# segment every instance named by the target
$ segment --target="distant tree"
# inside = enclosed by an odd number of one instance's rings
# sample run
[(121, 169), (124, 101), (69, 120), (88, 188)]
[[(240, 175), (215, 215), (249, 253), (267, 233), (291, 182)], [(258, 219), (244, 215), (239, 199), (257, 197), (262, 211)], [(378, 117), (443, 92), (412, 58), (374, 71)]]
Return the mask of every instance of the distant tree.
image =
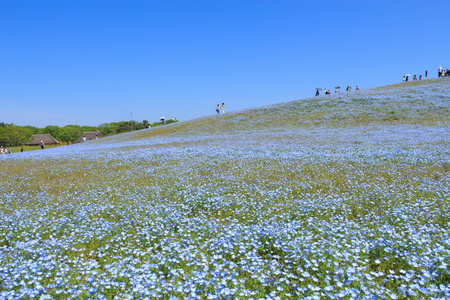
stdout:
[(108, 125), (110, 125), (111, 134), (115, 134), (119, 132), (118, 131), (119, 122), (112, 122)]
[(66, 125), (61, 129), (62, 131), (62, 135), (61, 140), (67, 142), (72, 141), (72, 142), (77, 140), (82, 134), (84, 131), (81, 126), (77, 125)]
[(138, 122), (134, 121), (131, 121), (133, 130), (138, 130), (143, 129), (145, 128), (145, 124), (143, 123)]
[(90, 132), (95, 131), (99, 128), (96, 127), (90, 126), (81, 126), (82, 130), (85, 132)]
[(31, 131), (25, 128), (19, 126), (15, 126), (11, 124), (9, 125), (0, 127), (0, 144), (4, 146), (13, 147), (20, 146), (22, 143), (32, 141), (32, 135)]
[(13, 123), (9, 124), (8, 123), (0, 122), (0, 129), (2, 127), (6, 127), (12, 125), (13, 125)]
[(110, 123), (104, 123), (97, 126), (98, 129), (104, 136), (109, 135), (113, 133), (113, 129), (112, 131)]
[(117, 124), (116, 133), (128, 132), (131, 131), (131, 123), (128, 121), (122, 121)]
[(149, 122), (148, 120), (143, 120), (143, 122), (142, 122), (144, 126), (150, 123)]
[(60, 141), (61, 139), (62, 132), (60, 127), (53, 125), (49, 125), (45, 127), (43, 131), (44, 134), (49, 134), (53, 136), (56, 140)]
[(22, 127), (27, 129), (31, 131), (33, 135), (34, 134), (39, 134), (43, 133), (43, 129), (42, 129), (29, 125), (25, 126), (22, 126)]

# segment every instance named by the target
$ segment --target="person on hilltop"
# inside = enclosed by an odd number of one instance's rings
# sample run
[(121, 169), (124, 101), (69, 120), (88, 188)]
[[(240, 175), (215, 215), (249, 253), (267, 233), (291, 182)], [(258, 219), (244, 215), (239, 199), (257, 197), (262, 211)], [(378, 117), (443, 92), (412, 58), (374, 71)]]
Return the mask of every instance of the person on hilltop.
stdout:
[(439, 65), (438, 72), (438, 77), (440, 78), (442, 75), (442, 70), (443, 70), (441, 66), (442, 65)]
[(417, 78), (415, 74), (413, 77), (413, 80), (417, 80)]
[(315, 96), (319, 96), (320, 94), (318, 89), (317, 88)]
[(176, 119), (175, 116), (172, 117), (172, 121), (174, 124)]
[(216, 111), (217, 114), (221, 113), (220, 112), (220, 104), (217, 104)]
[(425, 74), (425, 79), (427, 79), (428, 71), (426, 69)]
[(221, 106), (222, 113), (225, 113), (225, 106), (223, 102)]
[(356, 89), (357, 91), (361, 89), (357, 86), (359, 85), (356, 85), (355, 91)]
[(346, 91), (351, 91), (351, 86), (348, 85)]
[(403, 82), (407, 81), (406, 80), (406, 76), (403, 76)]
[(422, 75), (420, 75), (419, 78), (419, 80), (422, 80)]

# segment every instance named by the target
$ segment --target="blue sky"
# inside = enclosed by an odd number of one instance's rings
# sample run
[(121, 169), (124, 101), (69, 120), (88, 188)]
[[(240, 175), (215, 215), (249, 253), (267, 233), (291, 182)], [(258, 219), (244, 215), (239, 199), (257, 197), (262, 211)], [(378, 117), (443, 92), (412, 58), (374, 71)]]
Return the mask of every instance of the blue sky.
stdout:
[(132, 111), (134, 120), (155, 122), (162, 116), (186, 120), (215, 113), (215, 105), (225, 101), (227, 111), (289, 101), (313, 96), (316, 87), (333, 89), (336, 85), (366, 88), (399, 82), (406, 73), (421, 75), (428, 68), (429, 77), (436, 77), (438, 64), (450, 69), (450, 23), (448, 17), (450, 10), (450, 1), (381, 0), (335, 1), (295, 1), (279, 0), (235, 1), (231, 0), (189, 1), (117, 1), (111, 0), (85, 1), (81, 0), (47, 1), (0, 0), (0, 122), (37, 126), (74, 124), (92, 125), (129, 119)]

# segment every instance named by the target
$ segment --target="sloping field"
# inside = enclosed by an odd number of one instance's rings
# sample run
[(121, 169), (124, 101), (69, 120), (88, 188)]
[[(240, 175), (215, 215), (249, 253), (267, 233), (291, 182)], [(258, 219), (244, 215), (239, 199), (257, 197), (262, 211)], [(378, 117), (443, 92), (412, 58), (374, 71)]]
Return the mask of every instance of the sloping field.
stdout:
[(198, 119), (153, 129), (119, 135), (81, 144), (0, 157), (0, 299), (302, 299), (447, 298), (450, 294), (450, 79), (422, 81), (307, 99)]

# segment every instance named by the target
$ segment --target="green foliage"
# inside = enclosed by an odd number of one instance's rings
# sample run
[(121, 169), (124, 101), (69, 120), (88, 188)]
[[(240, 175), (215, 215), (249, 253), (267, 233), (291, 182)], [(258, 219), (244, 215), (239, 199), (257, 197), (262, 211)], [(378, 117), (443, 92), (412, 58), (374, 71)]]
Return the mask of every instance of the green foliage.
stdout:
[(59, 141), (61, 136), (61, 132), (59, 126), (49, 125), (45, 127), (43, 133), (46, 134), (51, 134), (55, 139)]
[(14, 125), (13, 124), (9, 124), (2, 122), (0, 122), (0, 129), (2, 127), (6, 127), (10, 125)]
[(25, 128), (11, 124), (7, 125), (9, 126), (4, 126), (0, 127), (0, 145), (5, 146), (11, 147), (18, 146), (25, 142), (31, 141), (32, 139), (32, 135), (31, 131)]
[(32, 134), (41, 134), (43, 133), (43, 129), (38, 128), (34, 126), (28, 125), (27, 126), (23, 126), (23, 128), (25, 128), (29, 130), (29, 132), (30, 130)]
[[(50, 134), (58, 141), (67, 143), (74, 142), (85, 132), (90, 131), (90, 132), (98, 130), (105, 136), (144, 129), (148, 123), (151, 127), (161, 126), (161, 122), (156, 122), (150, 125), (148, 120), (143, 120), (143, 122), (129, 121), (124, 121), (100, 124), (96, 127), (92, 126), (68, 125), (61, 127), (54, 125), (49, 125), (44, 128), (39, 128), (30, 125), (24, 126), (16, 126), (8, 123), (0, 122), (0, 130), (7, 128), (4, 134), (0, 136), (0, 144), (6, 146), (18, 146), (25, 142), (33, 140), (31, 134)], [(166, 125), (174, 122), (171, 120), (167, 120)]]
[(68, 142), (77, 140), (82, 134), (84, 130), (83, 130), (81, 126), (77, 125), (67, 125), (62, 128), (61, 129), (61, 134), (60, 141)]
[(104, 135), (110, 135), (114, 133), (111, 127), (111, 124), (113, 123), (103, 123), (98, 126), (98, 130)]

